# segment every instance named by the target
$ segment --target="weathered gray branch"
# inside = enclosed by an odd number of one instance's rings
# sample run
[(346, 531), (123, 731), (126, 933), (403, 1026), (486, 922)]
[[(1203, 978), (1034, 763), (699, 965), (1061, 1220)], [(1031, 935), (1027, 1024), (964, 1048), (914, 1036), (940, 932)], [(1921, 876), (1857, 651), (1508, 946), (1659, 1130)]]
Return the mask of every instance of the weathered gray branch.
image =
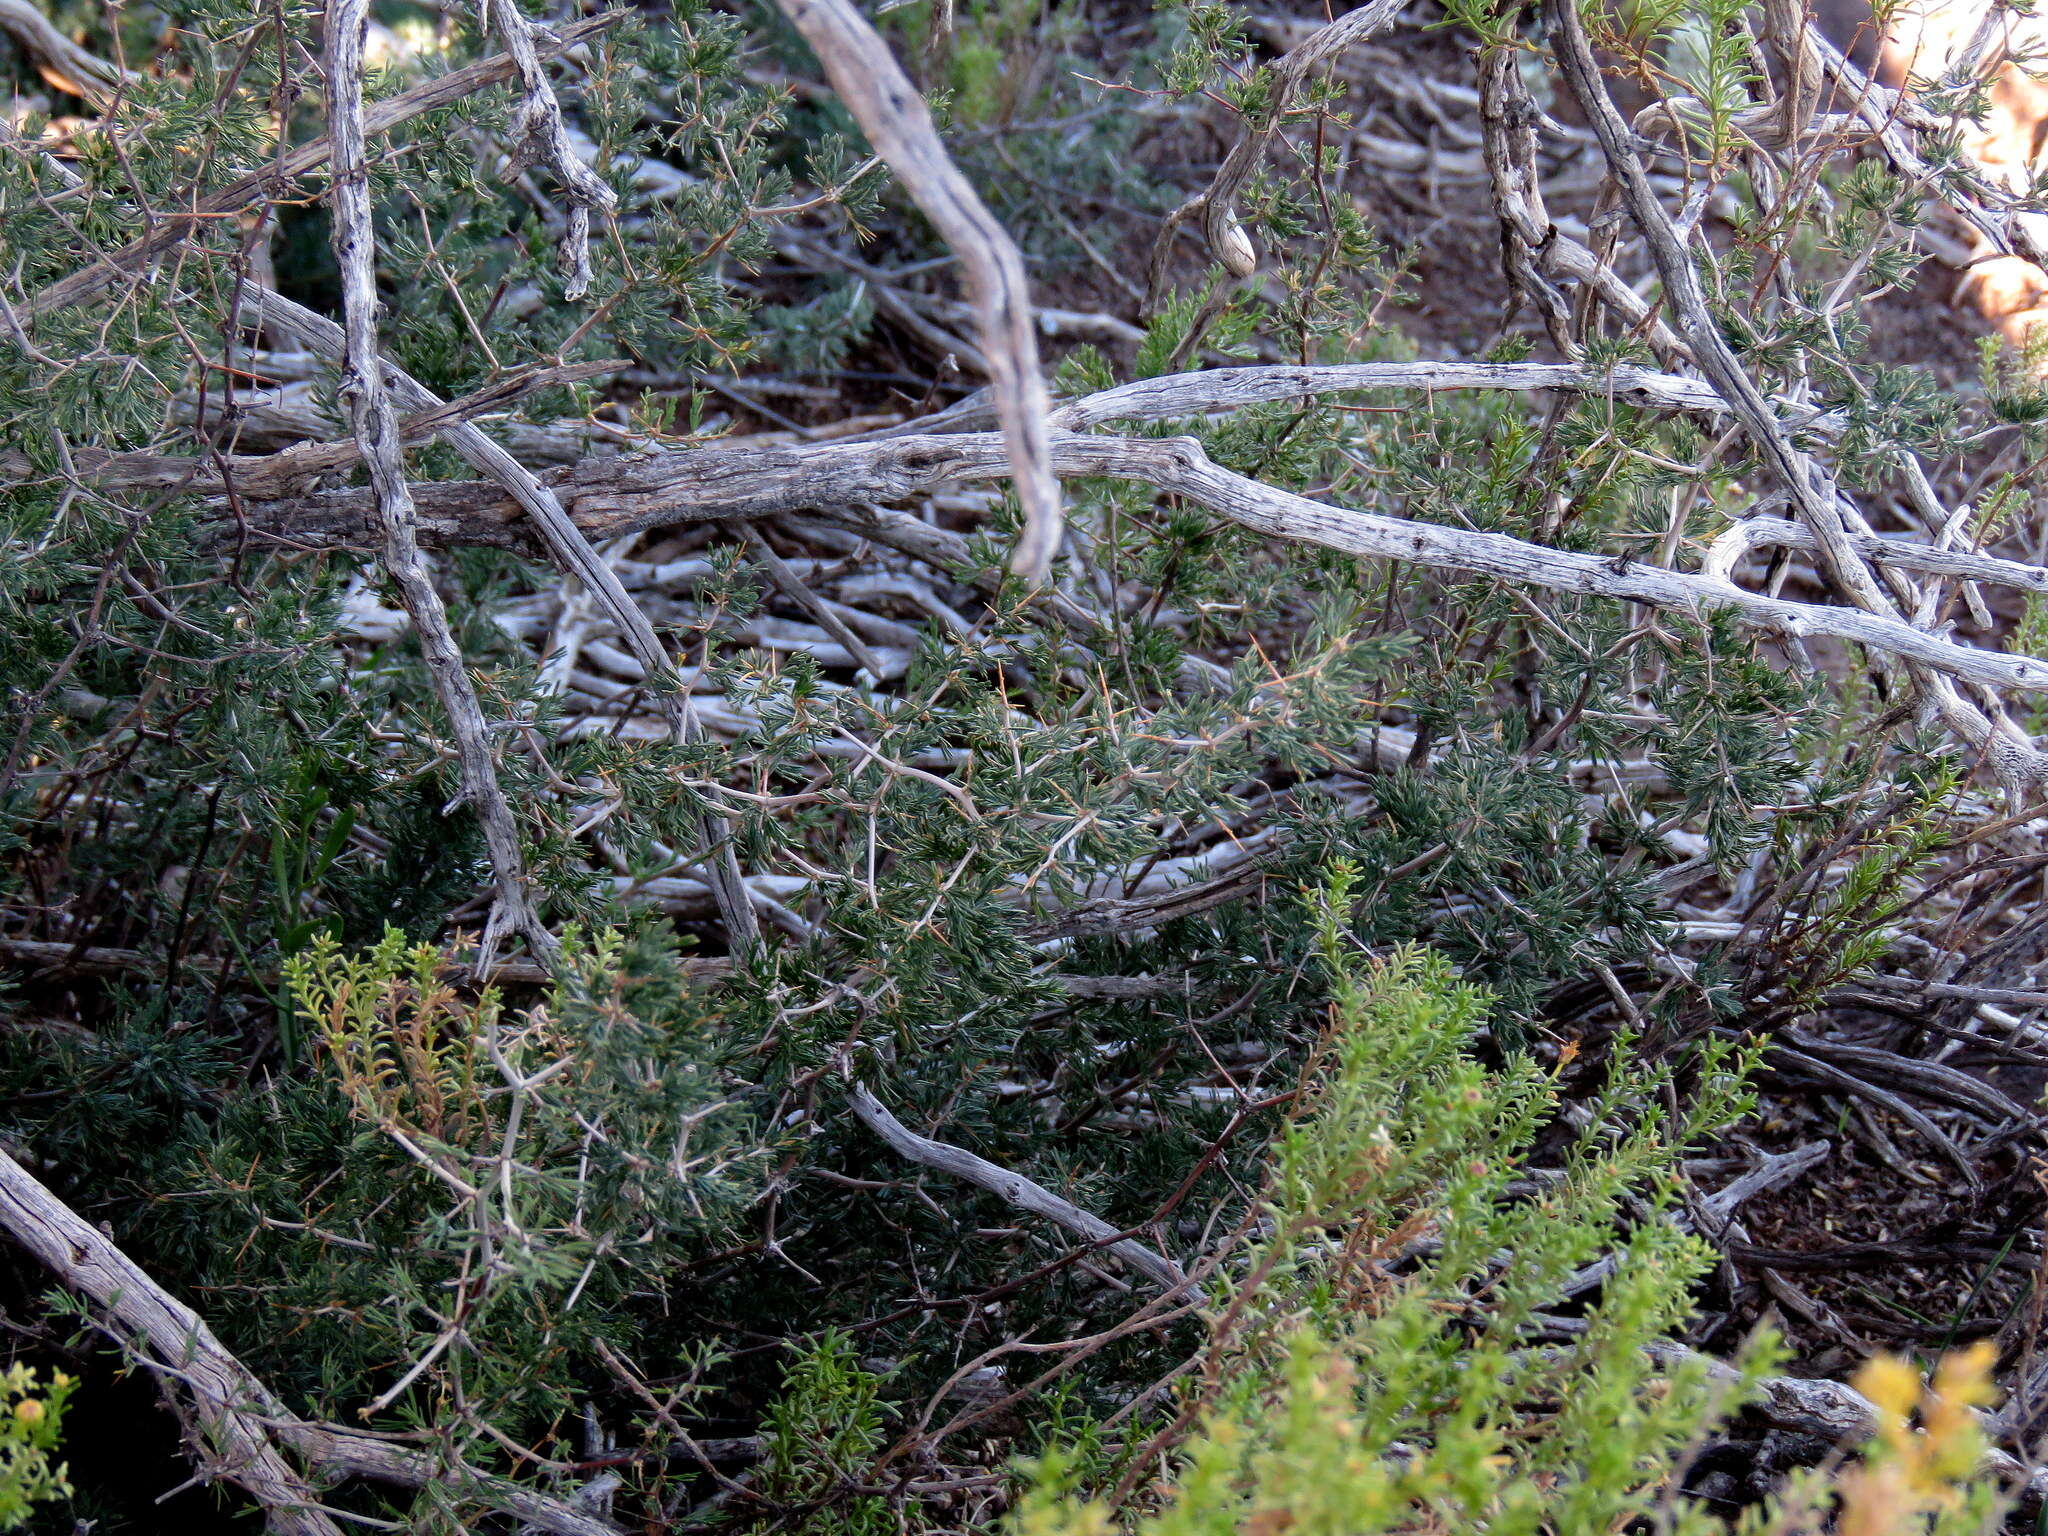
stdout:
[(1186, 1284), (1186, 1277), (1178, 1265), (1144, 1244), (1118, 1235), (1120, 1230), (1019, 1174), (1003, 1168), (957, 1146), (923, 1137), (902, 1124), (864, 1085), (854, 1084), (849, 1091), (849, 1102), (857, 1119), (901, 1157), (982, 1187), (1019, 1208), (1052, 1221), (1090, 1242), (1105, 1244), (1108, 1251), (1169, 1290)]
[[(543, 964), (552, 960), (558, 949), (528, 895), (521, 834), (497, 775), (489, 725), (420, 548), (415, 509), (404, 471), (402, 443), (378, 345), (375, 235), (367, 169), (362, 87), (368, 0), (330, 0), (324, 23), (326, 105), (335, 158), (332, 244), (340, 274), (345, 322), (340, 340), (344, 374), (341, 390), (370, 479), (382, 536), (383, 559), (417, 634), (421, 650), (456, 741), (464, 796), (475, 810), (492, 866), (497, 902), (493, 919), (524, 936)], [(487, 932), (486, 950), (491, 949), (496, 929)]]
[[(261, 502), (289, 497), (361, 461), (361, 447), (352, 437), (326, 441), (304, 441), (267, 454), (163, 455), (141, 451), (118, 454), (82, 447), (72, 451), (78, 472), (105, 489), (159, 489), (227, 493)], [(534, 392), (619, 370), (617, 361), (595, 360), (561, 365), (540, 364), (510, 371), (467, 395), (404, 415), (397, 427), (405, 444), (425, 443), (485, 414), (502, 410)], [(0, 475), (25, 467), (25, 460), (9, 461), (0, 456)]]
[[(1955, 579), (1988, 582), (2030, 592), (2048, 593), (2048, 568), (1981, 554), (1890, 537), (1861, 534), (1849, 536), (1848, 545), (1860, 558), (1882, 565)], [(1702, 575), (1729, 580), (1742, 560), (1758, 549), (1778, 547), (1817, 551), (1819, 542), (1806, 526), (1772, 517), (1754, 515), (1734, 525), (1715, 540), (1702, 564)]]
[[(575, 575), (602, 605), (651, 679), (658, 680), (673, 672), (668, 656), (646, 615), (549, 487), (474, 424), (463, 420), (446, 428), (446, 439), (464, 459), (494, 482), (536, 526), (544, 544), (559, 566)], [(730, 834), (723, 821), (708, 811), (704, 818), (705, 847), (711, 852), (712, 883), (722, 919), (736, 948), (754, 942), (759, 926), (730, 847)], [(342, 355), (346, 342), (343, 332), (328, 319), (252, 281), (242, 291), (265, 325), (294, 336), (306, 348), (331, 359)], [(653, 696), (679, 742), (696, 741), (702, 733), (685, 692), (659, 687)], [(382, 373), (391, 391), (412, 411), (426, 413), (446, 409), (437, 396), (405, 372), (387, 362)]]
[[(1399, 390), (1442, 391), (1477, 389), (1572, 392), (1644, 409), (1725, 415), (1725, 401), (1704, 381), (1625, 364), (1600, 369), (1571, 364), (1416, 361), (1307, 366), (1278, 365), (1212, 369), (1140, 380), (1065, 403), (1051, 412), (1048, 427), (1079, 431), (1115, 421), (1159, 421), (1225, 412), (1257, 404), (1338, 394)], [(244, 499), (265, 500), (287, 496), (303, 481), (355, 462), (353, 443), (303, 444), (274, 453), (197, 457), (140, 452), (97, 456), (77, 449), (79, 468), (100, 488), (181, 488), (198, 494), (221, 495), (231, 486)], [(601, 365), (574, 364), (495, 382), (463, 400), (418, 409), (399, 424), (408, 442), (451, 431), (457, 422), (502, 402), (513, 385), (588, 376)], [(994, 418), (984, 410), (945, 420), (935, 418), (873, 435), (870, 441), (986, 428)], [(1837, 416), (1781, 401), (1774, 403), (1787, 430), (1831, 437), (1842, 425)], [(434, 397), (398, 386), (408, 400)], [(288, 329), (296, 317), (283, 312), (280, 325)]]
[(289, 1417), (268, 1391), (233, 1358), (196, 1314), (161, 1290), (144, 1272), (4, 1152), (0, 1150), (0, 1226), (71, 1288), (91, 1298), (146, 1344), (157, 1362), (175, 1373), (217, 1455), (219, 1473), (247, 1491), (265, 1511), (271, 1530), (282, 1536), (340, 1536), (340, 1529), (272, 1442), (266, 1421)]
[(589, 252), (590, 214), (594, 208), (609, 215), (617, 206), (617, 195), (578, 155), (568, 138), (558, 99), (542, 65), (538, 44), (548, 34), (525, 17), (514, 0), (479, 0), (485, 29), (496, 32), (514, 63), (523, 98), (513, 125), (517, 160), (545, 163), (561, 184), (570, 208), (561, 259), (566, 270), (564, 297), (573, 302), (587, 294), (592, 276)]
[(1051, 403), (1040, 370), (1025, 266), (1015, 243), (948, 157), (926, 106), (882, 39), (849, 0), (781, 0), (782, 10), (817, 55), (835, 89), (877, 151), (959, 257), (968, 277), (1013, 476), (1026, 523), (1012, 560), (1012, 568), (1035, 583), (1048, 577), (1063, 534), (1061, 490), (1048, 457), (1045, 420)]
[[(1763, 596), (1723, 580), (1615, 558), (1550, 548), (1499, 534), (1456, 528), (1333, 506), (1274, 488), (1214, 465), (1193, 438), (1131, 440), (1055, 432), (1049, 445), (1059, 474), (1138, 481), (1180, 495), (1259, 532), (1365, 556), (1483, 574), (1526, 586), (1633, 601), (1697, 616), (1725, 608), (1747, 626), (1792, 639), (1822, 635), (1925, 664), (1942, 673), (2002, 689), (2048, 692), (2048, 661), (1964, 646), (1887, 615)], [(564, 472), (552, 484), (587, 535), (601, 538), (688, 521), (748, 519), (909, 499), (949, 483), (999, 477), (1008, 471), (1003, 443), (986, 433), (590, 461)], [(513, 543), (508, 510), (493, 487), (420, 486), (423, 523), (451, 542)], [(346, 492), (296, 502), (270, 522), (270, 509), (250, 506), (251, 529), (295, 540), (362, 542), (367, 528), (362, 494)], [(909, 552), (944, 563), (965, 559), (965, 541), (921, 524), (909, 533)]]
[(339, 1528), (314, 1500), (304, 1480), (281, 1456), (275, 1444), (286, 1444), (322, 1472), (365, 1477), (409, 1488), (440, 1484), (459, 1488), (480, 1502), (562, 1536), (618, 1536), (617, 1528), (557, 1498), (441, 1463), (421, 1453), (297, 1418), (220, 1342), (197, 1314), (169, 1294), (98, 1229), (87, 1223), (4, 1151), (0, 1151), (0, 1226), (69, 1288), (89, 1298), (172, 1372), (193, 1401), (201, 1422), (221, 1453), (221, 1472), (259, 1500), (278, 1533), (340, 1536)]

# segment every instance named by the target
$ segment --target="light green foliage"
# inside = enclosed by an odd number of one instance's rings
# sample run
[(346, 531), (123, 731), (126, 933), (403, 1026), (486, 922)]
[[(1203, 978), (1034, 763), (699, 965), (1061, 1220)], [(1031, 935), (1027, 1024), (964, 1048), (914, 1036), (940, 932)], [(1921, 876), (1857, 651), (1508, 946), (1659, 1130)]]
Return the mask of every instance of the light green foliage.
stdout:
[[(1769, 1337), (1754, 1339), (1731, 1371), (1658, 1343), (1690, 1310), (1689, 1289), (1711, 1252), (1681, 1230), (1669, 1196), (1683, 1142), (1744, 1111), (1743, 1060), (1710, 1048), (1698, 1064), (1695, 1095), (1667, 1141), (1642, 1109), (1663, 1091), (1653, 1075), (1624, 1073), (1609, 1081), (1562, 1170), (1533, 1170), (1523, 1161), (1534, 1131), (1556, 1104), (1548, 1076), (1525, 1063), (1490, 1073), (1471, 1058), (1488, 1001), (1424, 951), (1401, 951), (1361, 967), (1339, 918), (1355, 877), (1340, 866), (1318, 903), (1321, 954), (1334, 973), (1331, 1029), (1292, 1124), (1272, 1143), (1259, 1240), (1228, 1264), (1210, 1309), (1212, 1337), (1170, 1423), (1140, 1453), (1160, 1458), (1156, 1475), (1115, 1507), (1102, 1500), (1108, 1462), (1092, 1435), (1052, 1447), (1027, 1469), (1029, 1487), (1007, 1526), (1017, 1536), (1239, 1536), (1248, 1531), (1320, 1536), (1415, 1530), (1480, 1533), (1614, 1530), (1642, 1521), (1672, 1536), (1726, 1528), (1673, 1490), (1684, 1461), (1750, 1397), (1776, 1357)], [(1984, 1439), (1970, 1408), (1988, 1400), (1989, 1344), (1945, 1362), (1928, 1387), (1900, 1360), (1874, 1360), (1855, 1383), (1878, 1407), (1879, 1434), (1856, 1464), (1795, 1475), (1779, 1497), (1744, 1514), (1740, 1529), (1755, 1536), (1835, 1529), (1864, 1536), (1994, 1530), (2007, 1506), (1994, 1482), (1976, 1475)], [(1603, 1248), (1610, 1256), (1597, 1303), (1565, 1324), (1546, 1311), (1581, 1264)], [(1621, 1236), (1613, 1227), (1624, 1201), (1639, 1221)], [(1568, 1343), (1538, 1344), (1530, 1336), (1561, 1329)]]
[(61, 1440), (66, 1407), (78, 1383), (58, 1371), (46, 1380), (18, 1362), (0, 1373), (0, 1531), (18, 1530), (32, 1518), (37, 1504), (67, 1498), (71, 1492), (64, 1464), (52, 1458)]
[(1693, 155), (1715, 171), (1724, 169), (1742, 143), (1732, 123), (1737, 114), (1751, 106), (1757, 75), (1751, 41), (1741, 22), (1747, 7), (1738, 0), (1706, 0), (1697, 4), (1672, 5), (1659, 0), (1628, 11), (1630, 44), (1660, 52), (1676, 86), (1669, 109), (1692, 142)]
[(885, 1441), (885, 1411), (879, 1378), (859, 1363), (850, 1340), (830, 1331), (792, 1359), (764, 1422), (765, 1455), (757, 1483), (763, 1495), (781, 1505), (820, 1513), (799, 1516), (791, 1528), (808, 1536), (887, 1536), (902, 1529), (881, 1489), (863, 1490), (846, 1499), (848, 1485), (867, 1481), (874, 1457)]
[[(1361, 966), (1343, 923), (1357, 877), (1340, 866), (1317, 904), (1318, 947), (1333, 976), (1332, 1022), (1292, 1121), (1273, 1144), (1260, 1208), (1265, 1236), (1231, 1259), (1211, 1308), (1212, 1338), (1174, 1420), (1191, 1426), (1160, 1483), (1118, 1523), (1147, 1536), (1277, 1530), (1335, 1535), (1409, 1529), (1425, 1516), (1446, 1533), (1610, 1529), (1655, 1509), (1683, 1450), (1742, 1400), (1745, 1385), (1710, 1379), (1703, 1361), (1658, 1362), (1647, 1350), (1688, 1314), (1688, 1289), (1711, 1255), (1674, 1220), (1673, 1173), (1684, 1143), (1742, 1112), (1742, 1059), (1712, 1046), (1696, 1062), (1683, 1118), (1668, 1124), (1654, 1109), (1667, 1081), (1654, 1071), (1622, 1066), (1591, 1103), (1590, 1123), (1557, 1168), (1533, 1170), (1524, 1162), (1537, 1129), (1557, 1107), (1553, 1080), (1525, 1060), (1491, 1072), (1473, 1059), (1488, 1000), (1425, 951), (1405, 950)], [(1057, 1451), (1046, 1458), (1013, 1529), (1036, 1536), (1109, 1529), (1108, 1515), (1076, 1494), (1077, 1465)], [(1597, 1302), (1564, 1328), (1566, 1344), (1538, 1344), (1572, 1275), (1605, 1251), (1612, 1259)], [(1766, 1347), (1745, 1356), (1745, 1379), (1769, 1365)], [(1615, 1227), (1625, 1201), (1638, 1215), (1624, 1233)], [(1674, 1529), (1709, 1529), (1689, 1516)]]

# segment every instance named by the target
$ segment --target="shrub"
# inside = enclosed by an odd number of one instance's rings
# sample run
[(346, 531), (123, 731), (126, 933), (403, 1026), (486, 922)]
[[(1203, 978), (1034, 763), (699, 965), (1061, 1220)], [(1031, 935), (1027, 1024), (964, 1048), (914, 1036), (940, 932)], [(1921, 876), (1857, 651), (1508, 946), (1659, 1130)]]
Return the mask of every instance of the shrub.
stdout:
[[(2035, 489), (2048, 423), (2034, 356), (1991, 352), (1944, 378), (1911, 348), (1896, 306), (1947, 218), (2024, 251), (2033, 191), (1992, 186), (1929, 107), (1890, 103), (1785, 6), (1446, 3), (1425, 29), (1378, 0), (1332, 20), (1196, 4), (655, 6), (534, 21), (519, 7), (90, 5), (4, 7), (29, 62), (0, 135), (0, 1011), (0, 1139), (86, 1253), (56, 1275), (7, 1269), (24, 1362), (150, 1366), (218, 1473), (285, 1531), (360, 1519), (419, 1529), (994, 1530), (1020, 1498), (1027, 1529), (1699, 1525), (1688, 1457), (1711, 1432), (1763, 1521), (1975, 1518), (1996, 1491), (1959, 1484), (1976, 1375), (1944, 1377), (1914, 1439), (1896, 1369), (1867, 1378), (1883, 1446), (1856, 1476), (1788, 1480), (1735, 1407), (1773, 1355), (1741, 1340), (1773, 1308), (1804, 1371), (1846, 1376), (1868, 1342), (1931, 1350), (2015, 1332), (2040, 1209), (2027, 1105), (2041, 954), (2033, 801), (2048, 771), (2026, 728), (2045, 683)], [(236, 1401), (207, 1395), (185, 1356), (139, 1305), (191, 1305)], [(83, 1518), (150, 1529), (146, 1497), (104, 1488)], [(112, 1244), (155, 1289), (103, 1295)]]

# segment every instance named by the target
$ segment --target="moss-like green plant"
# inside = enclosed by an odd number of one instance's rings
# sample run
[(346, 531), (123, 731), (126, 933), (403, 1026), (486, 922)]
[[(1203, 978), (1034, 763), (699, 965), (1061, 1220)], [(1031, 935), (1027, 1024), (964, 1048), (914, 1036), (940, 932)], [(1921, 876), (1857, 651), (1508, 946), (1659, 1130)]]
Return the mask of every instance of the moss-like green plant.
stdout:
[[(1550, 1170), (1525, 1166), (1534, 1133), (1556, 1107), (1553, 1079), (1524, 1058), (1490, 1071), (1474, 1055), (1488, 1000), (1430, 953), (1409, 948), (1361, 965), (1342, 925), (1356, 877), (1341, 866), (1316, 904), (1322, 957), (1333, 979), (1330, 1031), (1300, 1112), (1271, 1148), (1261, 1239), (1226, 1265), (1216, 1290), (1211, 1341), (1177, 1408), (1104, 1502), (1079, 1461), (1056, 1449), (1041, 1461), (1013, 1529), (1029, 1536), (1082, 1536), (1121, 1525), (1146, 1536), (1271, 1532), (1341, 1536), (1411, 1529), (1480, 1533), (1611, 1530), (1661, 1507), (1683, 1452), (1735, 1406), (1772, 1354), (1752, 1347), (1732, 1383), (1699, 1358), (1661, 1358), (1649, 1350), (1689, 1314), (1688, 1289), (1711, 1255), (1672, 1218), (1671, 1195), (1680, 1147), (1743, 1108), (1743, 1059), (1712, 1045), (1691, 1065), (1691, 1097), (1677, 1125), (1649, 1109), (1670, 1084), (1662, 1072), (1622, 1066), (1601, 1093), (1590, 1131)], [(1604, 1253), (1608, 1265), (1596, 1302), (1576, 1310), (1572, 1279)], [(1625, 1200), (1637, 1219), (1617, 1230)]]
[(72, 1493), (64, 1464), (53, 1457), (61, 1439), (66, 1406), (78, 1383), (60, 1371), (45, 1378), (19, 1362), (0, 1374), (0, 1531), (16, 1530), (28, 1522), (36, 1505), (68, 1497)]

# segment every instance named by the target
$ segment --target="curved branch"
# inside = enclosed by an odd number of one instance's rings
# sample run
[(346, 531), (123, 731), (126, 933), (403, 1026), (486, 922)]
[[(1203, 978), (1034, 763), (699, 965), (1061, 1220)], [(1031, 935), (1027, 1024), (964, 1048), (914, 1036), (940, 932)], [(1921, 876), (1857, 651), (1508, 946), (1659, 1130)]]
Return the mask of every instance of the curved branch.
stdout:
[(32, 0), (0, 0), (0, 30), (14, 39), (46, 79), (60, 89), (102, 105), (110, 91), (134, 79), (131, 73), (72, 42), (41, 13)]
[(266, 1512), (271, 1530), (281, 1536), (341, 1536), (338, 1527), (272, 1442), (265, 1420), (288, 1416), (267, 1389), (234, 1360), (197, 1315), (163, 1291), (141, 1269), (8, 1155), (0, 1150), (0, 1226), (71, 1288), (91, 1298), (142, 1340), (158, 1362), (172, 1371), (193, 1402), (201, 1426), (219, 1453), (221, 1473), (249, 1493)]
[(1056, 1195), (1022, 1175), (1002, 1168), (960, 1147), (923, 1137), (908, 1128), (862, 1084), (854, 1084), (849, 1091), (849, 1103), (857, 1119), (900, 1156), (984, 1188), (1023, 1210), (1049, 1219), (1091, 1242), (1099, 1244), (1160, 1285), (1172, 1290), (1187, 1283), (1181, 1267), (1151, 1248), (1119, 1233), (1119, 1229)]
[(1047, 452), (1045, 420), (1051, 401), (1041, 374), (1024, 262), (1017, 246), (948, 157), (925, 104), (881, 38), (848, 0), (780, 0), (781, 9), (817, 55), (834, 87), (874, 147), (958, 256), (966, 269), (1025, 526), (1012, 558), (1011, 569), (1036, 584), (1048, 577), (1064, 531), (1061, 492)]
[[(1962, 550), (1877, 535), (1851, 535), (1848, 544), (1861, 558), (1880, 565), (1968, 581), (1987, 582), (2025, 591), (2048, 594), (2048, 568)], [(1816, 551), (1820, 543), (1806, 526), (1770, 516), (1753, 515), (1733, 525), (1715, 540), (1702, 563), (1702, 576), (1729, 580), (1743, 559), (1758, 549), (1776, 547)]]
[(272, 1442), (283, 1442), (324, 1472), (364, 1477), (406, 1487), (449, 1486), (557, 1536), (618, 1536), (616, 1527), (557, 1498), (441, 1463), (414, 1450), (298, 1419), (215, 1337), (202, 1319), (164, 1289), (99, 1230), (82, 1219), (4, 1151), (0, 1151), (0, 1226), (68, 1287), (90, 1298), (170, 1369), (193, 1398), (203, 1423), (225, 1454), (225, 1473), (266, 1507), (274, 1532), (340, 1536), (337, 1526), (314, 1502), (304, 1480), (284, 1461)]

